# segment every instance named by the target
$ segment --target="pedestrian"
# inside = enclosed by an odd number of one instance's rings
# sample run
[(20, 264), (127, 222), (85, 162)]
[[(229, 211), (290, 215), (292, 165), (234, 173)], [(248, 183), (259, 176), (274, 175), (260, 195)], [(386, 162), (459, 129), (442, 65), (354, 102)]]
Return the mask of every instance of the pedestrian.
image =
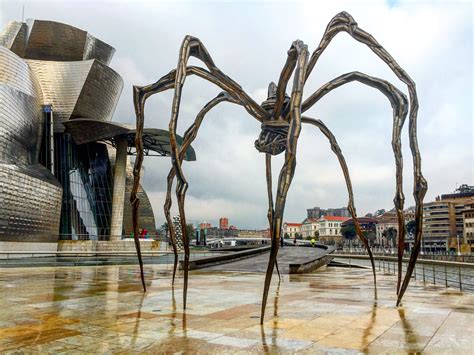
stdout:
[(297, 240), (295, 235), (294, 240), (294, 246), (297, 246)]
[(315, 247), (316, 243), (315, 239), (313, 237), (310, 242), (312, 247)]

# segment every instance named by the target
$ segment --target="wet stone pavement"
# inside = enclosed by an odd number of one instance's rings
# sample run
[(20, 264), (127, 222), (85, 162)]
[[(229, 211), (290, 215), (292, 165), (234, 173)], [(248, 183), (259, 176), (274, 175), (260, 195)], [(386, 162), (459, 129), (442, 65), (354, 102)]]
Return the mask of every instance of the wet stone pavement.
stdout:
[(137, 352), (160, 353), (295, 353), (384, 353), (388, 354), (413, 352), (470, 354), (474, 353), (474, 295), (434, 286), (426, 286), (413, 280), (405, 296), (403, 307), (395, 308), (395, 277), (378, 273), (377, 299), (375, 299), (371, 271), (364, 269), (346, 269), (329, 267), (312, 274), (302, 275), (284, 275), (280, 283), (274, 274), (264, 325), (260, 326), (260, 305), (264, 274), (240, 272), (190, 272), (188, 308), (184, 314), (182, 307), (182, 278), (178, 279), (172, 293), (169, 267), (164, 265), (149, 265), (145, 266), (149, 292), (142, 294), (137, 265), (122, 266), (18, 268), (0, 269), (0, 351), (5, 354), (68, 353), (132, 353)]

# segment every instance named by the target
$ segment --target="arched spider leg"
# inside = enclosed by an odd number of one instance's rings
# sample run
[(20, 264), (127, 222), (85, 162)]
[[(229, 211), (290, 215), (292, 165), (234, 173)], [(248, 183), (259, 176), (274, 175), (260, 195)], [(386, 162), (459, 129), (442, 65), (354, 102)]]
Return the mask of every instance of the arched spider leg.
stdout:
[[(340, 76), (327, 83), (320, 88), (303, 103), (302, 111), (306, 111), (324, 96), (331, 91), (341, 86), (356, 80), (361, 83), (377, 89), (385, 95), (389, 100), (393, 109), (393, 122), (392, 147), (394, 154), (396, 166), (396, 191), (394, 199), (394, 204), (397, 212), (398, 220), (398, 243), (399, 247), (398, 270), (398, 276), (397, 291), (401, 283), (402, 271), (402, 259), (404, 248), (405, 224), (405, 220), (403, 212), (404, 201), (403, 186), (403, 164), (401, 148), (401, 133), (408, 111), (408, 102), (404, 94), (387, 81), (358, 72), (352, 72)], [(370, 256), (374, 277), (374, 285), (375, 283), (375, 266), (370, 248), (367, 241), (363, 240)]]
[[(418, 99), (415, 84), (411, 78), (399, 65), (391, 55), (377, 42), (373, 36), (358, 27), (356, 22), (348, 12), (341, 12), (334, 17), (328, 25), (318, 47), (313, 53), (309, 62), (305, 80), (308, 78), (318, 59), (330, 42), (339, 32), (344, 31), (356, 40), (366, 45), (380, 58), (388, 65), (393, 72), (401, 81), (407, 85), (410, 99), (409, 122), (409, 137), (414, 169), (414, 188), (413, 193), (416, 205), (415, 210), (415, 239), (414, 244), (404, 279), (402, 284), (398, 292), (397, 305), (399, 305), (409, 283), (417, 259), (421, 248), (423, 200), (427, 190), (427, 181), (423, 176), (421, 170), (421, 160), (416, 133), (417, 127)], [(401, 258), (399, 250), (398, 258)]]
[(244, 106), (250, 114), (260, 121), (269, 117), (269, 114), (252, 100), (242, 89), (238, 84), (228, 77), (218, 69), (204, 46), (199, 39), (191, 36), (186, 36), (181, 47), (176, 72), (171, 118), (169, 123), (170, 139), (172, 162), (176, 172), (177, 180), (176, 194), (177, 196), (179, 213), (180, 213), (185, 256), (184, 263), (183, 309), (186, 308), (188, 277), (189, 255), (189, 241), (186, 232), (186, 220), (184, 206), (185, 196), (188, 186), (188, 184), (185, 178), (178, 158), (179, 152), (176, 139), (176, 131), (180, 105), (182, 90), (186, 77), (186, 67), (189, 57), (193, 56), (201, 60), (208, 67), (210, 74), (218, 80), (220, 86), (225, 86), (224, 90), (244, 103)]
[[(144, 107), (147, 98), (154, 94), (174, 88), (176, 83), (177, 72), (176, 68), (164, 76), (154, 83), (143, 87), (134, 86), (133, 92), (136, 117), (136, 129), (135, 142), (137, 155), (135, 161), (133, 172), (134, 178), (134, 182), (131, 193), (130, 201), (132, 205), (132, 220), (134, 232), (134, 238), (140, 269), (141, 278), (144, 291), (146, 291), (143, 269), (143, 265), (138, 234), (138, 212), (139, 200), (137, 196), (140, 178), (140, 173), (143, 160), (143, 143), (142, 139), (144, 123)], [(268, 113), (264, 110), (245, 93), (240, 86), (214, 66), (211, 60), (214, 75), (202, 68), (194, 66), (181, 67), (181, 72), (180, 76), (185, 75), (196, 75), (218, 86), (229, 93), (233, 97), (239, 100), (249, 114), (260, 121), (268, 117)], [(204, 56), (204, 58), (211, 58), (205, 49), (197, 52), (194, 50), (190, 55), (199, 56)], [(188, 36), (185, 41), (193, 38)]]
[(281, 72), (276, 90), (276, 99), (275, 106), (273, 112), (274, 119), (279, 119), (281, 115), (284, 104), (287, 85), (290, 78), (297, 63), (298, 53), (294, 45), (292, 45), (287, 53), (287, 59), (283, 68)]
[[(206, 114), (217, 105), (222, 102), (230, 102), (236, 104), (241, 104), (240, 102), (232, 97), (226, 92), (221, 92), (213, 99), (206, 104), (196, 117), (194, 122), (186, 131), (183, 137), (183, 142), (180, 149), (178, 158), (181, 165), (183, 161), (187, 150), (196, 137), (201, 124)], [(168, 225), (172, 224), (170, 213), (170, 210), (172, 203), (171, 191), (173, 182), (176, 175), (174, 165), (170, 170), (167, 180), (167, 193), (164, 208), (164, 212)], [(170, 227), (170, 235), (174, 240), (174, 262), (172, 283), (174, 284), (178, 261), (178, 255), (175, 240), (176, 237), (174, 227)]]
[(277, 258), (279, 242), (281, 236), (282, 222), (287, 193), (294, 175), (296, 164), (296, 153), (297, 143), (301, 129), (301, 107), (304, 81), (309, 54), (306, 45), (300, 41), (296, 41), (292, 44), (298, 53), (293, 86), (290, 102), (290, 115), (291, 119), (289, 127), (288, 135), (285, 154), (285, 160), (279, 176), (272, 227), (272, 241), (270, 254), (265, 279), (261, 310), (261, 324), (263, 324), (266, 304), (274, 266)]

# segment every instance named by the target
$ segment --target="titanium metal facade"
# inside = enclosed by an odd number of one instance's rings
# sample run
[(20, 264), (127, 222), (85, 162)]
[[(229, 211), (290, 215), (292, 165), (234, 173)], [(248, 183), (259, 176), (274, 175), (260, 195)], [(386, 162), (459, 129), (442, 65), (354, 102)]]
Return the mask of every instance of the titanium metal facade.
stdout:
[(57, 241), (57, 235), (59, 224), (60, 205), (62, 190), (60, 184), (46, 168), (37, 163), (42, 126), (41, 104), (43, 103), (43, 95), (33, 72), (26, 62), (6, 48), (0, 46), (0, 207), (0, 241), (5, 242), (23, 241), (50, 242)]
[[(60, 239), (80, 239), (107, 240), (109, 236), (112, 202), (114, 153), (105, 144), (92, 141), (82, 144), (77, 144), (69, 132), (65, 132), (64, 122), (80, 118), (110, 123), (123, 87), (123, 81), (119, 74), (112, 70), (108, 65), (115, 51), (112, 47), (82, 30), (68, 25), (50, 21), (29, 20), (25, 23), (10, 22), (0, 36), (0, 249), (8, 241), (49, 242), (55, 243)], [(143, 219), (144, 227), (154, 234), (155, 230), (153, 210), (142, 188)], [(131, 219), (124, 222), (124, 232), (131, 230)], [(130, 206), (126, 197), (125, 207), (126, 217), (130, 214)], [(127, 175), (127, 188), (128, 194), (132, 178)]]

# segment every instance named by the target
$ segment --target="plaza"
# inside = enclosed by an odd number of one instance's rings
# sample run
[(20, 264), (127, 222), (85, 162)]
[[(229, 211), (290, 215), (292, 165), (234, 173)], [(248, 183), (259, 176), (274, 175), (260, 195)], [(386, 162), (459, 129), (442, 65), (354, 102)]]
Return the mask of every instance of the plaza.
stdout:
[(370, 269), (339, 268), (327, 267), (313, 274), (295, 275), (282, 275), (281, 282), (276, 276), (271, 286), (264, 326), (259, 325), (260, 308), (263, 273), (239, 272), (190, 271), (187, 311), (182, 310), (182, 277), (177, 279), (174, 291), (171, 286), (171, 265), (145, 265), (148, 292), (142, 293), (137, 265), (121, 266), (15, 268), (0, 269), (0, 352), (8, 354), (63, 353), (126, 353), (137, 352), (160, 353), (292, 353), (353, 353), (368, 352), (392, 354), (409, 352), (440, 353), (472, 353), (474, 324), (474, 295), (423, 283), (413, 280), (406, 294), (402, 307), (395, 308), (395, 276), (378, 273), (377, 299), (375, 299)]

